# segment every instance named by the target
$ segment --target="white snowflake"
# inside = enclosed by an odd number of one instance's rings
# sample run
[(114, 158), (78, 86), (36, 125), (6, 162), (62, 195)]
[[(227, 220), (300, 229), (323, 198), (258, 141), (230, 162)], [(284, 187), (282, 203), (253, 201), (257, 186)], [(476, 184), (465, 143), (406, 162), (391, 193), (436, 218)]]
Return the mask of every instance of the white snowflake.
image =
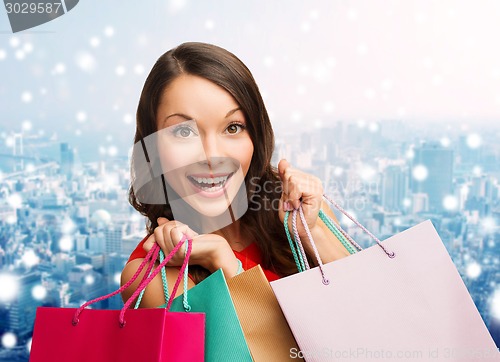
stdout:
[(15, 36), (14, 36), (10, 38), (9, 42), (12, 47), (15, 48), (19, 46), (20, 42), (19, 38)]
[(52, 74), (61, 74), (65, 73), (66, 69), (66, 67), (64, 63), (60, 63), (60, 62), (56, 64), (52, 72)]
[(468, 136), (466, 140), (467, 146), (472, 149), (476, 149), (480, 147), (482, 143), (482, 141), (481, 137), (477, 134), (474, 133), (469, 135)]
[(0, 302), (10, 302), (16, 298), (19, 290), (19, 282), (16, 276), (9, 274), (0, 274)]
[(472, 171), (475, 176), (481, 176), (482, 172), (482, 170), (481, 166), (474, 166)]
[(482, 271), (481, 265), (480, 265), (476, 262), (472, 262), (468, 264), (466, 268), (466, 273), (469, 278), (474, 279), (478, 278), (480, 275)]
[(125, 75), (126, 71), (126, 68), (124, 66), (120, 65), (116, 67), (115, 72), (118, 76), (122, 76)]
[(32, 295), (34, 299), (39, 300), (44, 300), (47, 295), (47, 291), (45, 287), (41, 285), (37, 285), (32, 288)]
[(94, 284), (95, 280), (94, 276), (92, 275), (86, 275), (84, 279), (85, 283), (85, 284), (90, 285)]
[(441, 138), (440, 142), (442, 146), (447, 148), (448, 147), (450, 146), (451, 142), (451, 140), (447, 137), (446, 136)]
[(30, 43), (25, 43), (23, 47), (23, 50), (27, 53), (31, 53), (33, 50), (33, 45)]
[(76, 118), (78, 122), (82, 123), (86, 121), (87, 119), (87, 114), (83, 111), (78, 111), (76, 114)]
[(0, 61), (5, 59), (7, 57), (7, 53), (4, 51), (6, 50), (0, 49)]
[(104, 32), (105, 36), (110, 37), (112, 37), (114, 35), (115, 31), (113, 27), (111, 26), (107, 26), (106, 28), (105, 26)]
[(139, 64), (137, 64), (134, 68), (134, 72), (138, 75), (140, 75), (144, 73), (145, 69), (143, 65)]
[(123, 122), (126, 124), (130, 124), (132, 123), (134, 119), (132, 115), (133, 114), (126, 113), (128, 114), (125, 114), (123, 118)]
[(210, 19), (209, 19), (205, 21), (205, 27), (207, 30), (211, 30), (214, 29), (215, 25), (214, 21)]
[(493, 294), (493, 296), (491, 300), (490, 310), (492, 315), (496, 320), (500, 321), (500, 288), (497, 288)]
[(26, 54), (24, 53), (26, 52), (21, 49), (18, 49), (15, 53), (15, 55), (16, 59), (21, 60), (23, 60), (24, 59)]
[(427, 179), (428, 175), (428, 169), (423, 165), (416, 165), (413, 169), (412, 174), (415, 180), (420, 181), (424, 181)]
[(121, 282), (121, 273), (115, 273), (114, 278), (114, 282), (119, 285)]
[(116, 146), (109, 146), (107, 152), (108, 155), (112, 157), (114, 157), (118, 154), (118, 150)]
[(73, 246), (73, 240), (70, 236), (66, 235), (62, 237), (59, 242), (59, 248), (63, 251), (68, 252), (72, 250)]
[(17, 344), (17, 338), (15, 334), (11, 332), (7, 332), (2, 335), (2, 346), (6, 349), (10, 349), (14, 348)]
[(453, 211), (457, 209), (458, 207), (458, 200), (455, 196), (451, 195), (447, 195), (443, 200), (443, 206), (446, 210), (451, 211)]
[(7, 198), (7, 202), (12, 208), (16, 209), (21, 208), (22, 204), (23, 204), (23, 200), (20, 194), (16, 193), (13, 194), (8, 196)]
[(79, 52), (76, 57), (76, 63), (79, 68), (86, 72), (91, 72), (95, 69), (97, 64), (95, 59), (93, 55), (87, 52)]
[(40, 259), (32, 249), (27, 249), (24, 253), (21, 259), (23, 264), (26, 266), (24, 267), (30, 268), (38, 264), (40, 260)]
[(28, 131), (32, 130), (33, 125), (32, 125), (31, 121), (27, 120), (26, 120), (24, 121), (23, 121), (21, 126), (22, 130), (28, 132)]
[(31, 93), (27, 91), (24, 91), (21, 96), (21, 100), (25, 103), (30, 103), (32, 101), (33, 97)]
[(99, 46), (100, 44), (100, 39), (97, 37), (92, 37), (89, 42), (92, 47), (94, 47), (94, 48)]

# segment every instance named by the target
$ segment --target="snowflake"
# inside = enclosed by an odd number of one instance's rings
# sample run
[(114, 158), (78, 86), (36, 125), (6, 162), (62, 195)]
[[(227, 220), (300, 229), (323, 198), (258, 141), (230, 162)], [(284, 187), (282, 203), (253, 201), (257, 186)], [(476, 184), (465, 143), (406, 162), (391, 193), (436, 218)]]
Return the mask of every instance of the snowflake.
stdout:
[(458, 207), (458, 200), (455, 196), (451, 195), (447, 195), (443, 200), (443, 206), (446, 210), (451, 211), (456, 210)]
[(104, 30), (104, 32), (105, 36), (110, 37), (112, 37), (113, 36), (115, 32), (113, 27), (111, 26), (107, 26)]
[(18, 280), (14, 275), (8, 274), (0, 274), (0, 302), (10, 302), (16, 298), (19, 290), (19, 284)]
[(35, 300), (44, 300), (47, 295), (47, 291), (45, 287), (41, 285), (37, 285), (32, 288), (32, 295)]
[(24, 103), (28, 103), (32, 101), (33, 97), (31, 93), (27, 91), (26, 91), (21, 94), (21, 99)]
[(420, 182), (426, 180), (428, 176), (428, 169), (423, 165), (416, 165), (413, 169), (412, 174), (415, 180), (420, 181)]
[(11, 349), (15, 347), (17, 343), (17, 338), (15, 334), (11, 332), (7, 332), (2, 335), (2, 346), (7, 349)]
[(482, 142), (481, 137), (477, 134), (473, 133), (468, 136), (466, 140), (467, 146), (472, 149), (476, 149), (480, 147)]
[(468, 264), (466, 268), (466, 273), (469, 278), (474, 279), (478, 278), (480, 275), (482, 271), (482, 269), (480, 265), (476, 262), (472, 262)]

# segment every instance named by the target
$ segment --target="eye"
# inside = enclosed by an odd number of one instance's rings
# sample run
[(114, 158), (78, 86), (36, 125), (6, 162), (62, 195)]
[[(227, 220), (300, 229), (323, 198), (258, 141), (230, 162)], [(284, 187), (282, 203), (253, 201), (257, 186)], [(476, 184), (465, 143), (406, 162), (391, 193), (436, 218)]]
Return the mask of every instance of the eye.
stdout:
[(188, 138), (192, 137), (196, 135), (195, 133), (190, 127), (186, 126), (178, 126), (173, 132), (174, 136), (181, 138)]
[(245, 129), (245, 126), (242, 124), (236, 123), (232, 123), (234, 124), (230, 124), (226, 129), (226, 132), (230, 134), (237, 134), (241, 132)]

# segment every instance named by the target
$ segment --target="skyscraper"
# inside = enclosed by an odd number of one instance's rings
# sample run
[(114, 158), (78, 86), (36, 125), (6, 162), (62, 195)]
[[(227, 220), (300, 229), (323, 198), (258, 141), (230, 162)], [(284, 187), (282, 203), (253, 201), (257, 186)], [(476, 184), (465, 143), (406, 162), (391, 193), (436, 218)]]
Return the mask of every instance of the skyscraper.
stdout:
[(69, 178), (72, 174), (74, 163), (74, 150), (66, 143), (61, 143), (60, 146), (60, 152), (61, 162), (60, 173), (68, 176)]
[(444, 147), (437, 143), (425, 143), (416, 149), (412, 165), (411, 189), (413, 193), (424, 193), (428, 195), (429, 201), (429, 211), (434, 212), (440, 212), (444, 210), (443, 201), (445, 197), (453, 193), (452, 185), (453, 171), (453, 150)]
[(11, 306), (9, 314), (10, 326), (11, 330), (17, 335), (22, 338), (26, 337), (31, 333), (33, 324), (35, 317), (36, 307), (40, 306), (42, 302), (33, 298), (32, 292), (33, 288), (41, 283), (41, 276), (39, 272), (31, 272), (20, 276), (19, 277), (19, 293)]
[(387, 166), (382, 176), (382, 204), (385, 211), (399, 211), (403, 210), (403, 200), (406, 196), (407, 184), (407, 174), (401, 166), (391, 165)]

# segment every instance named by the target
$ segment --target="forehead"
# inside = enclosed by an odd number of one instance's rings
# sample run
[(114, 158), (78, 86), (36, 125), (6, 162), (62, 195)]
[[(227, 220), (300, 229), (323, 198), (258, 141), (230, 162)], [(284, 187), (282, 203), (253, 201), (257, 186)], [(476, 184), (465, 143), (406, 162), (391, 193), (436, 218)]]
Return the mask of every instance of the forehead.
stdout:
[(205, 116), (205, 117), (225, 115), (231, 109), (238, 107), (238, 104), (231, 94), (223, 88), (204, 78), (197, 76), (183, 74), (172, 81), (169, 85), (163, 92), (158, 109), (159, 116), (167, 112), (175, 113), (179, 112), (186, 113), (194, 117)]

